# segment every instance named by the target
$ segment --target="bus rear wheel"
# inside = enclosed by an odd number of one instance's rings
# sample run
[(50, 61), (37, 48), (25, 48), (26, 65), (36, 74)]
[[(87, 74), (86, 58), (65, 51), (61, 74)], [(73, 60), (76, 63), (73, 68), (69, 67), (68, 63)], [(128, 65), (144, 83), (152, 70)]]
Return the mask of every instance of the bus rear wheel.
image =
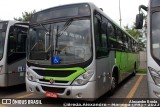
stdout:
[(113, 95), (115, 92), (118, 85), (118, 81), (116, 77), (117, 76), (112, 76), (111, 80), (112, 78), (111, 82), (111, 86), (110, 95)]
[(132, 74), (134, 76), (135, 76), (137, 71), (136, 66), (136, 62), (134, 65), (134, 70)]

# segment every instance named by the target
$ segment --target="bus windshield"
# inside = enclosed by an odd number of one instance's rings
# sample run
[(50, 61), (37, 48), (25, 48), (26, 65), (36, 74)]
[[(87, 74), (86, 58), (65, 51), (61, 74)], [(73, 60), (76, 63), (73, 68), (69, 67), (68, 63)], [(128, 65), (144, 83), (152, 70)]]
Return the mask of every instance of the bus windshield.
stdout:
[(28, 44), (28, 52), (29, 54), (27, 56), (29, 61), (32, 62), (39, 64), (45, 65), (49, 65), (53, 64), (51, 60), (52, 60), (52, 57), (56, 55), (60, 57), (60, 63), (58, 64), (71, 64), (80, 63), (89, 60), (91, 56), (91, 39), (90, 20), (86, 18), (84, 19), (70, 19), (66, 21), (59, 22), (46, 24), (37, 24), (37, 26), (31, 27), (29, 31)]
[(152, 30), (151, 43), (152, 53), (155, 58), (159, 60), (160, 60), (160, 17), (159, 19), (160, 15), (160, 12), (156, 12), (152, 14), (152, 27), (151, 25)]

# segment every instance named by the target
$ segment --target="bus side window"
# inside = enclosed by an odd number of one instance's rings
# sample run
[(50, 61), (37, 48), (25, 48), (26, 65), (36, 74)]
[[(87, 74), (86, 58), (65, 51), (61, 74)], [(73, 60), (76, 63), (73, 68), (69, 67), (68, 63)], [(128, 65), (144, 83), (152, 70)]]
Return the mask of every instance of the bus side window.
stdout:
[(125, 33), (123, 33), (123, 41), (125, 49), (125, 51), (128, 51), (128, 42), (127, 37)]
[(15, 46), (16, 44), (14, 33), (14, 27), (12, 25), (10, 28), (8, 39), (8, 54), (10, 54), (14, 52), (15, 52), (16, 48)]
[[(13, 27), (13, 30), (11, 28), (9, 35), (9, 52), (25, 52), (26, 44), (27, 32), (27, 31), (25, 31), (26, 33), (25, 33), (21, 31), (23, 29), (19, 28), (17, 29), (19, 30), (14, 31), (15, 30)], [(15, 32), (17, 33), (14, 33)]]
[(113, 25), (109, 22), (108, 23), (107, 31), (107, 35), (109, 38), (109, 42), (110, 48), (114, 48), (113, 49), (117, 48), (117, 42), (115, 41), (117, 41), (115, 33), (115, 29)]
[(132, 44), (131, 39), (132, 38), (128, 37), (128, 49), (130, 53), (132, 50)]
[(131, 48), (133, 53), (134, 51), (134, 46), (133, 43), (134, 45), (133, 41), (134, 42), (132, 38), (131, 40)]
[(107, 46), (107, 33), (106, 35), (107, 27), (107, 20), (103, 19), (105, 18), (100, 19), (95, 16), (94, 19), (94, 26), (95, 36), (95, 40), (96, 54), (97, 59), (98, 58), (103, 57), (108, 55)]
[(118, 28), (116, 28), (116, 32), (117, 38), (118, 47), (116, 47), (120, 50), (124, 49), (123, 48), (123, 35), (120, 29)]
[(20, 52), (25, 52), (26, 45), (26, 41), (27, 35), (25, 34), (19, 33), (17, 36), (17, 50), (15, 51)]
[(132, 44), (131, 48), (132, 46), (132, 52), (134, 52), (134, 40), (132, 38), (131, 46)]
[(103, 17), (102, 16), (101, 29), (101, 33), (102, 45), (103, 51), (107, 51), (108, 47), (108, 43), (106, 42), (108, 42), (107, 35), (107, 26), (108, 20)]
[(133, 39), (133, 49), (135, 53), (136, 51), (136, 43)]

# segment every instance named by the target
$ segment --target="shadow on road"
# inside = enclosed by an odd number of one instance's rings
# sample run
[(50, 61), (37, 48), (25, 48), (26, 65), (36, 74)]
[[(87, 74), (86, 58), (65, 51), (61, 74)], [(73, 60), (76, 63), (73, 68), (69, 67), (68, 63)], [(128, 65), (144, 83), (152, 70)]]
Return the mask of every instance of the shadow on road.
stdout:
[(0, 87), (0, 95), (5, 95), (6, 94), (7, 95), (12, 94), (16, 94), (17, 93), (26, 91), (26, 87), (25, 84), (21, 84), (21, 85), (12, 86), (6, 87)]
[[(128, 82), (133, 78), (136, 76), (131, 75), (129, 76), (121, 82), (119, 84), (116, 90), (115, 89), (115, 93), (112, 95), (110, 93), (110, 91), (109, 91), (105, 94), (96, 100), (96, 102), (106, 102), (104, 103), (109, 102), (113, 102), (114, 99), (116, 101), (114, 102), (119, 102), (124, 101), (126, 96), (123, 98), (114, 98), (116, 97), (112, 98), (113, 95), (114, 97), (120, 89), (126, 84), (128, 83), (126, 82)], [(129, 86), (128, 88), (130, 88)], [(125, 89), (125, 91), (126, 91), (126, 90)]]

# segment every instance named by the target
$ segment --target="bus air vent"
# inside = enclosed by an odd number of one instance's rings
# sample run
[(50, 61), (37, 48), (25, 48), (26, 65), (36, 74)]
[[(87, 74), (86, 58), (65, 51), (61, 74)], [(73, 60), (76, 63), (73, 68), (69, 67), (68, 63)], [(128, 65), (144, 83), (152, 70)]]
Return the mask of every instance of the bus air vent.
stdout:
[[(53, 82), (58, 83), (68, 83), (70, 81), (60, 81), (56, 80)], [(49, 84), (49, 80), (41, 79), (38, 80), (41, 82), (48, 82)]]
[(76, 72), (76, 70), (45, 70), (33, 69), (38, 75), (43, 76), (57, 77), (66, 77)]

